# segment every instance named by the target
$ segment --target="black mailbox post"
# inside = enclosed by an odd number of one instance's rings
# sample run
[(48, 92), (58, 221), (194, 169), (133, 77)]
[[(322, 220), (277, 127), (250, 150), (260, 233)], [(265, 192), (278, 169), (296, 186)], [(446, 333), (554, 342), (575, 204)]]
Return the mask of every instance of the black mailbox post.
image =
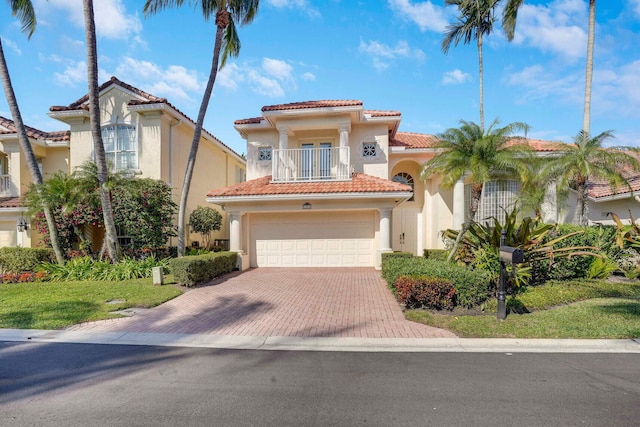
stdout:
[(501, 245), (499, 249), (500, 261), (500, 268), (499, 285), (497, 295), (498, 303), (497, 318), (500, 320), (506, 320), (506, 285), (505, 287), (506, 264), (514, 265), (524, 263), (524, 253), (522, 249), (505, 245), (506, 239), (506, 232), (504, 229), (501, 233)]

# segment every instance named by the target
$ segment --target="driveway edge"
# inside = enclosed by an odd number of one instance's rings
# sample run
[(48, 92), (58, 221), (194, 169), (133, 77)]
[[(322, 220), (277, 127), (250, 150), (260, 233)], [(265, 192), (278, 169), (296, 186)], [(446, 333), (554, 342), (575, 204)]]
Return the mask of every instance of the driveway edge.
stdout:
[(0, 329), (0, 342), (63, 343), (118, 345), (130, 345), (232, 349), (294, 351), (394, 352), (436, 352), (521, 353), (640, 353), (640, 339), (486, 339), (464, 338), (343, 338), (321, 337), (275, 337), (223, 336), (196, 334), (148, 333), (51, 330)]

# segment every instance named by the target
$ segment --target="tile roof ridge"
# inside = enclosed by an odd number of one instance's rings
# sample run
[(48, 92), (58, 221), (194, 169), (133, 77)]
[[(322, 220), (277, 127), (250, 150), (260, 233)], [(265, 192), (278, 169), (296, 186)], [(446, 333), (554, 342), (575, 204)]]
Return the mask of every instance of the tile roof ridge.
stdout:
[(360, 100), (309, 100), (305, 101), (301, 101), (263, 106), (261, 111), (271, 111), (295, 109), (326, 108), (329, 107), (352, 106), (362, 106), (363, 102)]

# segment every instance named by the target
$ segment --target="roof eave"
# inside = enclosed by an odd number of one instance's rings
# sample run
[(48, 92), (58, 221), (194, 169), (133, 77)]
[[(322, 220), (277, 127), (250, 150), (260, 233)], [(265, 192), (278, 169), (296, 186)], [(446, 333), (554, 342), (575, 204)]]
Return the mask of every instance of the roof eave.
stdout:
[(219, 204), (264, 201), (266, 202), (273, 201), (309, 200), (362, 199), (374, 198), (379, 199), (409, 199), (413, 194), (413, 192), (357, 192), (311, 193), (280, 194), (270, 195), (256, 195), (234, 196), (207, 196), (206, 201), (210, 203)]

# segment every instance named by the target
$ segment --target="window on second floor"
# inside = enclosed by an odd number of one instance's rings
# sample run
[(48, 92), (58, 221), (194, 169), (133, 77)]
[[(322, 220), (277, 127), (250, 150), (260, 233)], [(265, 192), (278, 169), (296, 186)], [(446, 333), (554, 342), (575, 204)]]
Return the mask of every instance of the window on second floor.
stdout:
[(272, 147), (259, 147), (258, 152), (258, 160), (265, 161), (271, 161), (272, 159)]
[(129, 171), (138, 169), (137, 136), (136, 127), (132, 125), (125, 125), (119, 124), (117, 125), (110, 125), (102, 127), (102, 134), (106, 158), (107, 161), (115, 171)]

